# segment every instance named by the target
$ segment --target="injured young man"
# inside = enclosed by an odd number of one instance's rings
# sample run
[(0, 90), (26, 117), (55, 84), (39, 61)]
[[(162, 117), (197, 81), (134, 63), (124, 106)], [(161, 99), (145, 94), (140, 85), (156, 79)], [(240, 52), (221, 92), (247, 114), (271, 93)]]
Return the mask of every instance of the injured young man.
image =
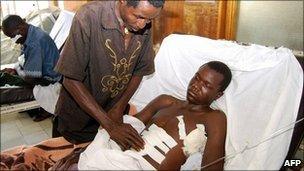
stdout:
[(191, 154), (198, 152), (202, 153), (202, 160), (201, 169), (223, 170), (224, 160), (217, 160), (225, 156), (226, 118), (225, 114), (221, 111), (210, 108), (210, 104), (215, 100), (222, 96), (224, 91), (231, 81), (231, 72), (227, 65), (221, 62), (215, 61), (211, 61), (201, 66), (189, 83), (187, 93), (187, 98), (185, 102), (168, 95), (161, 95), (153, 100), (140, 112), (133, 116), (125, 115), (123, 121), (133, 126), (141, 135), (145, 143), (144, 149), (135, 149), (131, 148), (127, 145), (119, 147), (114, 141), (109, 138), (109, 135), (105, 129), (100, 128), (95, 138), (90, 145), (74, 154), (68, 156), (56, 163), (52, 169), (89, 170), (162, 170), (179, 169), (186, 161)]

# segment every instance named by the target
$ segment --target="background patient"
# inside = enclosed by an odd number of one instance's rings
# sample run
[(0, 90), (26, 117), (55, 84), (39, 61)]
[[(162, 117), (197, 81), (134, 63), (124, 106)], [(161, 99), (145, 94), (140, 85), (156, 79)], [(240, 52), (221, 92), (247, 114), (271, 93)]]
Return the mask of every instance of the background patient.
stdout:
[[(108, 134), (100, 130), (94, 140), (81, 155), (78, 165), (78, 169), (126, 169), (125, 167), (136, 169), (152, 169), (146, 168), (142, 165), (130, 166), (132, 164), (118, 166), (117, 163), (123, 163), (124, 161), (114, 161), (117, 160), (122, 160), (122, 157), (129, 156), (126, 160), (130, 158), (140, 160), (138, 156), (142, 156), (142, 159), (147, 161), (156, 170), (179, 169), (185, 162), (188, 156), (196, 152), (200, 152), (203, 154), (202, 163), (202, 167), (208, 165), (205, 169), (223, 170), (224, 159), (209, 166), (209, 164), (225, 155), (226, 119), (225, 115), (222, 111), (210, 109), (210, 104), (215, 100), (222, 96), (224, 91), (231, 81), (231, 70), (224, 64), (217, 61), (212, 61), (201, 66), (188, 85), (187, 96), (187, 100), (183, 101), (167, 95), (161, 95), (153, 100), (140, 112), (135, 115), (137, 122), (141, 121), (146, 125), (146, 129), (142, 132), (142, 136), (145, 141), (145, 149), (138, 152), (134, 150), (127, 150), (123, 152), (110, 145), (100, 145), (101, 141), (106, 142), (110, 142), (104, 139), (98, 139), (99, 134)], [(75, 155), (67, 159), (67, 157), (52, 169), (63, 168), (60, 164), (66, 165), (70, 165), (69, 161), (75, 161)], [(128, 146), (120, 146), (124, 151)], [(121, 157), (113, 157), (114, 152)], [(165, 147), (160, 144), (164, 143)], [(107, 161), (103, 161), (105, 157)], [(145, 163), (140, 161), (138, 163)]]

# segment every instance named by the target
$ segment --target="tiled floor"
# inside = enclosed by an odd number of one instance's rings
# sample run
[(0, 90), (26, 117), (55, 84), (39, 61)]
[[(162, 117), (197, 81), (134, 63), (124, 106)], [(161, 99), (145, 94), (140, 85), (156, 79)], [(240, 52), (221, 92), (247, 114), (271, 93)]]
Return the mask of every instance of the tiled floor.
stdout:
[(1, 151), (2, 151), (9, 148), (20, 145), (30, 145), (35, 144), (43, 140), (50, 138), (52, 133), (52, 125), (51, 118), (49, 118), (39, 122), (34, 122), (30, 116), (25, 112), (21, 113), (13, 113), (2, 115), (1, 116)]

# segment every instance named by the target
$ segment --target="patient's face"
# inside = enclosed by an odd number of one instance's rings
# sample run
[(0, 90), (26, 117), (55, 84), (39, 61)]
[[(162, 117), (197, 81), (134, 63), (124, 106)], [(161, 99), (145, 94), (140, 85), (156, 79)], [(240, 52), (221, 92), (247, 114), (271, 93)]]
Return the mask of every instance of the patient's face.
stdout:
[(193, 104), (210, 105), (211, 103), (222, 95), (222, 92), (218, 91), (220, 90), (221, 83), (224, 78), (225, 77), (221, 74), (210, 68), (206, 65), (202, 67), (201, 67), (191, 80), (188, 87), (187, 94), (187, 100), (191, 103)]

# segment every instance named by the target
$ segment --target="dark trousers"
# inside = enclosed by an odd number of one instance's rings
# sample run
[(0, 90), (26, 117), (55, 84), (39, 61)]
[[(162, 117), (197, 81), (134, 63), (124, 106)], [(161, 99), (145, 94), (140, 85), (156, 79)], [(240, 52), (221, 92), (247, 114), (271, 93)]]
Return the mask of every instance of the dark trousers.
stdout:
[[(0, 84), (1, 88), (0, 90), (1, 94), (0, 99), (0, 104), (6, 104), (19, 102), (28, 101), (34, 100), (33, 90), (33, 86), (27, 84), (20, 76), (16, 75), (11, 75), (7, 73), (1, 71), (0, 74)], [(8, 85), (6, 84), (13, 86), (21, 86), (17, 88), (11, 88), (1, 87), (6, 85)]]
[(34, 100), (33, 89), (33, 87), (21, 87), (19, 88), (1, 88), (0, 91), (1, 95), (0, 96), (0, 104), (5, 104), (21, 102)]
[[(0, 104), (16, 103), (21, 102), (34, 100), (33, 89), (34, 86), (39, 84), (45, 86), (50, 85), (48, 84), (54, 83), (42, 78), (34, 79), (33, 82), (25, 82), (20, 76), (16, 75), (11, 75), (7, 73), (0, 71), (0, 82), (1, 90), (0, 88), (1, 93)], [(17, 88), (6, 88), (2, 86), (8, 85), (7, 84), (11, 86), (20, 86)]]
[(58, 126), (58, 116), (54, 116), (52, 122), (53, 122), (52, 133), (52, 138), (61, 137), (62, 136), (61, 133), (57, 130)]

